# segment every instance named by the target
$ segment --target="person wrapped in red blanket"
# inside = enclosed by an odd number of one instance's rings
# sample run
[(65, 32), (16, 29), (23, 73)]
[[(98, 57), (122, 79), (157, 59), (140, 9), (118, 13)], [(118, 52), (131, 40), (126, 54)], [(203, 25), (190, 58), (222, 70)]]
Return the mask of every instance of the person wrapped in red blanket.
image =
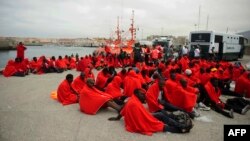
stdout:
[(17, 45), (17, 56), (16, 57), (21, 59), (23, 62), (24, 59), (24, 55), (25, 57), (24, 52), (27, 48), (24, 46), (22, 42), (18, 42), (20, 43)]
[(164, 87), (165, 83), (165, 81), (157, 81), (159, 82), (155, 82), (153, 85), (152, 84), (149, 88), (146, 94), (146, 98), (150, 113), (151, 112), (155, 112), (163, 109), (163, 106), (160, 102), (159, 104), (159, 100), (161, 100), (162, 95), (161, 91), (164, 91), (164, 89), (166, 94), (166, 88)]
[(19, 76), (23, 77), (28, 74), (28, 69), (26, 65), (25, 61), (22, 61), (21, 58), (15, 58), (15, 61), (11, 60), (9, 60), (4, 70), (3, 71), (3, 75), (6, 77), (15, 76)]
[(86, 84), (85, 80), (86, 82), (85, 78), (86, 80), (85, 75), (85, 73), (83, 72), (81, 72), (79, 76), (75, 79), (74, 80), (72, 83), (72, 88), (78, 93), (80, 93), (82, 89)]
[[(220, 100), (221, 91), (218, 86), (218, 79), (214, 77), (212, 77), (211, 80), (206, 83), (205, 88), (206, 95), (208, 95), (209, 99), (208, 98), (205, 102), (206, 105), (209, 105), (210, 103), (212, 110), (213, 108), (216, 112), (220, 113), (225, 116), (230, 118), (234, 118), (233, 111), (233, 109), (231, 107)], [(228, 110), (230, 111), (225, 111)]]
[(120, 86), (121, 88), (122, 82), (122, 78), (121, 80), (120, 76), (115, 76), (112, 81), (112, 82), (109, 83), (106, 88), (105, 92), (111, 95), (114, 99), (118, 99), (122, 96), (123, 96), (122, 92)]
[(64, 105), (68, 105), (70, 104), (77, 103), (78, 101), (78, 94), (71, 86), (72, 81), (73, 83), (73, 75), (71, 74), (67, 74), (66, 77), (66, 79), (61, 82), (57, 90), (57, 95), (58, 101)]
[(172, 119), (167, 116), (169, 115), (160, 113), (157, 117), (161, 114), (161, 119), (164, 119), (161, 122), (160, 119), (159, 119), (150, 114), (143, 105), (144, 102), (145, 104), (145, 95), (146, 91), (143, 89), (139, 88), (134, 90), (134, 93), (125, 105), (118, 116), (109, 118), (109, 120), (120, 120), (122, 116), (124, 117), (125, 125), (126, 130), (130, 132), (140, 133), (143, 134), (147, 135), (151, 135), (155, 132), (164, 132), (168, 131), (169, 132), (180, 133), (189, 132), (189, 130), (193, 127), (188, 127), (185, 129), (178, 123)]
[(96, 86), (99, 90), (103, 90), (104, 92), (104, 88), (106, 87), (107, 80), (112, 76), (109, 74), (109, 70), (106, 66), (103, 70), (98, 73), (96, 80)]
[(172, 104), (182, 109), (187, 112), (192, 112), (195, 105), (196, 104), (197, 96), (194, 92), (188, 91), (187, 90), (189, 86), (188, 87), (187, 82), (183, 77), (180, 81), (181, 86), (178, 86), (174, 89), (176, 89), (173, 94), (168, 96), (171, 104)]
[(124, 95), (128, 97), (130, 97), (133, 93), (133, 91), (137, 88), (141, 88), (142, 86), (141, 82), (138, 76), (134, 70), (130, 70), (127, 74), (127, 75), (124, 80)]
[(80, 110), (85, 113), (88, 114), (94, 115), (101, 107), (103, 107), (107, 106), (112, 108), (118, 111), (120, 111), (120, 106), (118, 105), (112, 100), (113, 98), (112, 96), (95, 88), (94, 84), (95, 84), (94, 80), (92, 78), (88, 78), (86, 81), (86, 85), (83, 88), (80, 93), (80, 101), (79, 99)]

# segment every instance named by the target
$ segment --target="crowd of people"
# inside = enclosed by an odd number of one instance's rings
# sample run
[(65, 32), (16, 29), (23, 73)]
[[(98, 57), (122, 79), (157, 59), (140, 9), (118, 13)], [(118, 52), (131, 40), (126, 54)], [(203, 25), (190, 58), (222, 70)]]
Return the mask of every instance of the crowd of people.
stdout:
[[(94, 52), (93, 55), (88, 55), (84, 57), (74, 56), (69, 56), (47, 59), (44, 55), (38, 59), (35, 56), (32, 61), (19, 57), (14, 61), (9, 62), (3, 72), (4, 76), (24, 76), (29, 73), (34, 73), (39, 74), (51, 72), (61, 72), (71, 69), (75, 69), (81, 73), (76, 78), (71, 74), (67, 74), (66, 78), (59, 85), (57, 91), (57, 100), (64, 105), (79, 103), (80, 111), (84, 113), (93, 115), (97, 113), (100, 108), (110, 107), (118, 112), (118, 116), (109, 118), (109, 120), (118, 120), (124, 117), (126, 131), (135, 132), (150, 135), (155, 132), (165, 131), (176, 133), (188, 133), (194, 126), (191, 119), (200, 116), (199, 110), (209, 111), (211, 109), (229, 118), (234, 118), (234, 112), (244, 115), (250, 108), (249, 102), (250, 94), (250, 71), (245, 68), (238, 62), (234, 64), (228, 62), (222, 61), (201, 59), (199, 54), (200, 52), (198, 46), (194, 51), (193, 57), (190, 52), (186, 47), (181, 48), (181, 52), (178, 57), (175, 56), (173, 47), (160, 47), (162, 46), (145, 47), (135, 43), (135, 47), (130, 55), (121, 49), (120, 54), (113, 54), (109, 51), (100, 53)], [(223, 102), (220, 97), (222, 94), (234, 96)], [(231, 90), (230, 84), (235, 81), (235, 89)], [(97, 76), (94, 75), (93, 69), (99, 70)], [(118, 73), (116, 68), (120, 68)]]
[[(100, 108), (109, 107), (115, 109), (118, 113), (117, 117), (112, 117), (108, 120), (118, 120), (124, 117), (126, 130), (133, 132), (138, 132), (144, 134), (150, 135), (154, 132), (165, 131), (176, 133), (185, 133), (190, 131), (193, 126), (191, 119), (200, 116), (199, 110), (209, 111), (211, 109), (229, 118), (234, 118), (234, 112), (244, 115), (250, 108), (249, 104), (250, 92), (249, 86), (250, 84), (250, 72), (243, 67), (240, 63), (233, 64), (229, 62), (200, 59), (199, 56), (189, 57), (188, 52), (184, 46), (185, 51), (179, 58), (174, 58), (173, 52), (165, 56), (164, 49), (155, 47), (143, 49), (137, 46), (131, 55), (127, 64), (123, 62), (119, 55), (114, 55), (108, 52), (104, 56), (100, 56), (101, 60), (103, 59), (103, 66), (99, 66), (90, 59), (85, 68), (87, 72), (81, 70), (81, 74), (73, 82), (68, 84), (71, 88), (71, 94), (75, 96), (70, 103), (79, 103), (81, 112), (88, 114), (96, 114)], [(176, 111), (183, 112), (181, 117), (187, 117), (184, 123), (179, 122), (178, 117), (174, 114)], [(220, 97), (222, 94), (234, 96), (223, 102)], [(96, 68), (101, 69), (95, 78), (90, 68)], [(233, 80), (236, 83), (235, 90), (231, 90), (230, 85)], [(120, 71), (116, 72), (116, 67), (121, 67)], [(147, 103), (146, 109), (143, 103)], [(78, 94), (73, 92), (78, 90)]]

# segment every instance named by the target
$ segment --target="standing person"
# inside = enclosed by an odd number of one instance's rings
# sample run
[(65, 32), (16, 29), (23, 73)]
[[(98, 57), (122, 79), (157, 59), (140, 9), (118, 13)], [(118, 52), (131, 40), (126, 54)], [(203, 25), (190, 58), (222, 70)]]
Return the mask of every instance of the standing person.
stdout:
[(198, 44), (196, 48), (194, 51), (194, 57), (197, 59), (201, 58), (200, 57), (200, 49)]
[(22, 62), (24, 59), (24, 52), (27, 48), (24, 46), (22, 42), (19, 42), (19, 43), (16, 48), (17, 48), (17, 58), (21, 58)]
[(174, 51), (173, 50), (173, 45), (169, 46), (171, 47), (165, 47), (164, 50), (164, 54), (165, 52), (164, 56), (164, 60), (167, 61), (167, 60), (172, 58), (173, 56)]
[(146, 46), (145, 57), (145, 62), (147, 66), (149, 63), (150, 58), (150, 54), (151, 50), (150, 50), (149, 46)]
[(216, 51), (215, 53), (215, 47), (212, 47), (211, 52), (211, 59), (215, 61), (217, 60), (216, 52), (217, 53)]
[(188, 50), (187, 46), (183, 46), (182, 49), (182, 55), (185, 56), (188, 54)]
[(157, 55), (161, 52), (155, 47), (157, 46), (154, 46), (151, 52), (151, 57), (154, 64), (156, 64), (158, 61), (158, 56), (160, 55)]
[(133, 49), (134, 63), (135, 64), (138, 62), (142, 62), (142, 58), (141, 53), (142, 55), (142, 50), (140, 44), (141, 43), (135, 43), (135, 47)]
[(190, 58), (194, 58), (194, 51), (195, 49), (193, 45), (192, 45), (189, 52), (189, 56)]

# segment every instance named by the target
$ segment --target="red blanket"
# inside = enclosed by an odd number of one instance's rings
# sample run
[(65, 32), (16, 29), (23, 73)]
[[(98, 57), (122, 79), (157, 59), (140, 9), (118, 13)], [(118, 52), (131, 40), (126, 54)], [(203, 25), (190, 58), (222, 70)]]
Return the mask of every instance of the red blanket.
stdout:
[(125, 126), (126, 130), (130, 132), (135, 132), (144, 134), (148, 135), (152, 135), (153, 132), (158, 132), (163, 131), (164, 124), (160, 121), (153, 117), (145, 108), (141, 103), (137, 97), (133, 95), (129, 100), (124, 107), (121, 112), (121, 115), (124, 116)]
[(14, 61), (13, 60), (9, 60), (4, 70), (3, 69), (3, 74), (5, 77), (9, 77), (15, 74), (17, 71), (14, 65)]
[(91, 79), (95, 80), (95, 78), (94, 74), (90, 68), (86, 68), (84, 71), (86, 80), (88, 78), (93, 78)]
[(141, 88), (141, 82), (136, 73), (134, 72), (136, 71), (131, 70), (127, 75), (124, 80), (124, 95), (125, 95), (129, 97), (132, 95), (133, 95), (135, 89), (137, 88)]
[(165, 85), (167, 92), (165, 93), (164, 94), (166, 100), (170, 102), (172, 101), (172, 96), (173, 98), (172, 94), (173, 95), (177, 92), (175, 92), (178, 85), (176, 84), (178, 83), (170, 79), (168, 79), (165, 84)]
[(97, 111), (108, 101), (112, 99), (112, 96), (106, 93), (100, 91), (93, 87), (94, 88), (91, 88), (86, 85), (85, 85), (80, 93), (80, 101), (79, 99), (80, 109), (81, 111), (87, 114), (92, 114), (92, 115), (96, 114)]
[(69, 84), (67, 80), (64, 80), (59, 86), (57, 90), (57, 95), (59, 103), (60, 102), (64, 105), (68, 105), (70, 104), (77, 103), (77, 97), (73, 92), (71, 89)]
[(23, 45), (20, 45), (20, 43), (17, 47), (17, 58), (22, 58), (20, 59), (24, 60), (24, 52), (26, 49), (27, 48)]
[(85, 78), (84, 80), (80, 78), (82, 77), (79, 76), (76, 78), (75, 79), (72, 83), (72, 89), (73, 87), (75, 91), (79, 93), (80, 93), (82, 89), (85, 85), (86, 83), (85, 82)]
[(160, 90), (158, 84), (159, 83), (154, 83), (154, 84), (150, 86), (146, 94), (146, 98), (148, 106), (150, 112), (155, 112), (159, 110), (162, 110), (163, 108), (163, 107), (158, 101), (159, 94)]
[(245, 93), (246, 95), (244, 96), (249, 98), (250, 96), (250, 79), (247, 78), (248, 73), (246, 72), (240, 76), (236, 81), (235, 90), (236, 93), (241, 94), (241, 95)]
[(219, 98), (221, 94), (220, 90), (219, 89), (216, 93), (216, 91), (212, 84), (210, 83), (212, 82), (207, 82), (205, 86), (206, 91), (210, 99), (215, 103), (217, 104), (222, 102), (220, 100)]
[(96, 86), (99, 88), (104, 88), (107, 81), (109, 77), (108, 73), (106, 76), (102, 71), (100, 71), (97, 76), (96, 81)]
[(169, 102), (176, 106), (183, 109), (184, 110), (188, 112), (191, 112), (193, 109), (196, 103), (197, 97), (197, 95), (193, 93), (189, 92), (185, 90), (180, 86), (176, 87), (176, 90), (174, 94), (172, 95), (171, 96), (171, 100), (173, 100)]
[(63, 59), (59, 60), (60, 59), (56, 60), (55, 64), (56, 62), (56, 67), (62, 69), (66, 69), (67, 67), (67, 66), (64, 60)]
[(115, 76), (111, 83), (110, 82), (106, 88), (105, 92), (109, 94), (114, 98), (118, 98), (122, 96), (121, 90), (120, 87), (122, 83), (122, 78), (121, 80), (120, 76)]

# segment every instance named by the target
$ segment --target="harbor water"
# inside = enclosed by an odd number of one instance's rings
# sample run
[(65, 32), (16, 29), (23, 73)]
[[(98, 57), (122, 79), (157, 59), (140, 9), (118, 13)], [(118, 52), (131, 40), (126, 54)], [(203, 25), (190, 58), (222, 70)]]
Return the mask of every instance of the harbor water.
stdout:
[[(57, 59), (59, 55), (63, 56), (68, 55), (74, 55), (78, 54), (80, 56), (84, 56), (92, 53), (96, 48), (86, 47), (68, 47), (50, 46), (27, 46), (27, 50), (25, 52), (25, 57), (31, 59), (34, 57), (39, 57), (43, 55), (47, 57), (55, 56)], [(0, 69), (4, 68), (6, 64), (9, 59), (15, 59), (16, 55), (16, 50), (10, 50), (8, 51), (0, 51)]]

